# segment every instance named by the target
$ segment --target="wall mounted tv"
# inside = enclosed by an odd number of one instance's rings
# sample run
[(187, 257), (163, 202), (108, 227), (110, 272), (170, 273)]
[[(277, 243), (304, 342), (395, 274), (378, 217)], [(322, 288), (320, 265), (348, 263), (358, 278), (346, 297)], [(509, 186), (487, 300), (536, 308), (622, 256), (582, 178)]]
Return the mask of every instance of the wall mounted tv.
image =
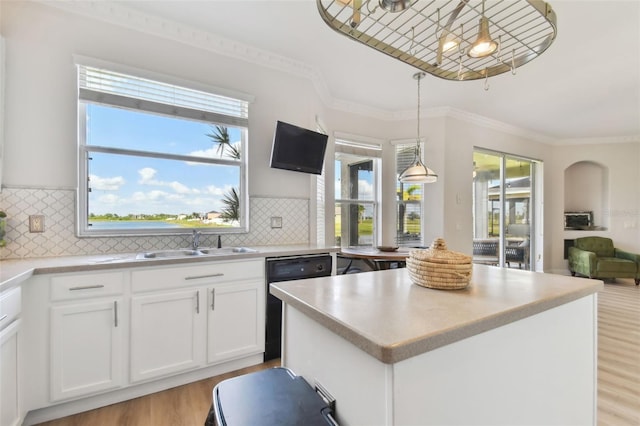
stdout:
[(272, 148), (270, 167), (301, 172), (321, 175), (328, 136), (323, 134), (280, 121), (277, 121)]

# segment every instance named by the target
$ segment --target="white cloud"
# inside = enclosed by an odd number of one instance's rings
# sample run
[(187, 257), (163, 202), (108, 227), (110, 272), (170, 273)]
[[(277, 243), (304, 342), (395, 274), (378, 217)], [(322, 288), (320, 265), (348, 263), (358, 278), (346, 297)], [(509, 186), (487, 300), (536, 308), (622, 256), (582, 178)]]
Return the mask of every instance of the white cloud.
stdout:
[(199, 191), (195, 189), (191, 189), (186, 186), (185, 185), (175, 181), (173, 182), (168, 183), (168, 186), (172, 188), (176, 193), (183, 194), (188, 194), (195, 193), (199, 192)]
[(223, 188), (218, 187), (214, 185), (210, 185), (205, 188), (205, 193), (210, 195), (221, 196), (225, 194), (228, 190), (231, 187), (227, 185)]
[(360, 199), (373, 199), (373, 186), (371, 183), (364, 180), (359, 180), (358, 183), (358, 193)]
[(139, 184), (148, 184), (153, 185), (157, 184), (154, 178), (157, 173), (158, 172), (154, 169), (149, 167), (138, 170), (138, 173), (140, 176)]
[[(207, 158), (211, 158), (220, 159), (218, 158), (227, 159), (231, 158), (227, 155), (221, 156), (218, 150), (218, 144), (214, 144), (211, 148), (203, 150), (199, 150), (191, 152), (187, 155), (197, 156)], [(230, 145), (237, 149), (241, 149), (241, 141), (230, 142)], [(192, 166), (203, 165), (210, 166), (214, 164), (187, 162), (187, 164)], [(225, 154), (227, 151), (225, 148)]]
[(89, 175), (90, 187), (94, 190), (116, 191), (120, 189), (126, 182), (124, 178), (120, 176), (107, 178), (100, 177), (96, 175)]
[[(146, 167), (137, 171), (140, 176), (138, 183), (144, 185), (157, 186), (171, 188), (175, 193), (182, 194), (197, 194), (201, 192), (197, 189), (189, 188), (189, 187), (177, 181), (168, 182), (160, 180), (155, 179), (158, 171), (152, 168)], [(154, 193), (153, 190), (150, 194)], [(160, 196), (157, 193), (156, 196)]]
[(109, 205), (114, 205), (119, 204), (120, 200), (122, 199), (118, 196), (114, 194), (107, 194), (102, 196), (98, 197), (98, 201), (101, 203)]
[[(209, 148), (210, 149), (194, 151), (188, 154), (189, 155), (202, 157), (209, 158), (220, 158), (219, 153), (217, 153), (217, 146), (216, 146)], [(192, 165), (196, 165), (197, 163), (188, 162), (188, 164)]]
[[(137, 190), (132, 193), (119, 192), (119, 193), (94, 194), (91, 210), (96, 214), (113, 213), (124, 215), (132, 213), (137, 214), (143, 214), (164, 213), (173, 214), (197, 212), (203, 213), (214, 210), (220, 211), (222, 207), (221, 199), (234, 185), (217, 186), (212, 184), (206, 186), (190, 187), (186, 184), (178, 181), (165, 181), (160, 178), (163, 171), (150, 167), (145, 167), (138, 170)], [(96, 181), (96, 187), (125, 190), (120, 187), (126, 182), (121, 178), (100, 178), (95, 176), (91, 179)]]

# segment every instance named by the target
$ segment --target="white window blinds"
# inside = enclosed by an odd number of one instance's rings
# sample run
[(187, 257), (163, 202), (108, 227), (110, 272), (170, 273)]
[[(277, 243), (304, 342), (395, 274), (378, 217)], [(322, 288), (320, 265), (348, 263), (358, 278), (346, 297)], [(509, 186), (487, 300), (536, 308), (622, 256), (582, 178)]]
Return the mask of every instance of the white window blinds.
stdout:
[(416, 145), (414, 141), (413, 143), (400, 143), (395, 145), (396, 157), (396, 161), (397, 173), (399, 174), (414, 162), (415, 156)]
[(79, 79), (79, 98), (82, 100), (119, 106), (172, 116), (237, 126), (248, 126), (248, 101), (241, 100), (125, 74), (99, 68), (82, 65), (78, 65)]
[(380, 144), (361, 143), (359, 142), (349, 141), (342, 139), (335, 139), (335, 151), (342, 153), (374, 158), (382, 158), (382, 148)]

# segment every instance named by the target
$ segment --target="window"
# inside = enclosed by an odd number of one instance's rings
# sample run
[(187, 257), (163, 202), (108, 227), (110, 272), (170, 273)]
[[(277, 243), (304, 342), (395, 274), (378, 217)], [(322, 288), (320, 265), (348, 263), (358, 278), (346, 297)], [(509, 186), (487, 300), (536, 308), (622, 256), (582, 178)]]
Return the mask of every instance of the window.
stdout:
[(131, 235), (175, 233), (196, 228), (217, 233), (247, 230), (246, 151), (249, 102), (103, 69), (79, 65), (79, 192), (78, 225), (79, 235)]
[(335, 168), (335, 229), (336, 245), (347, 246), (373, 246), (377, 244), (378, 205), (379, 194), (378, 170), (380, 166), (381, 149), (379, 145), (364, 144), (336, 139)]
[[(397, 221), (396, 219), (396, 243), (400, 246), (423, 246), (422, 230), (423, 216), (423, 184), (408, 184), (397, 181), (396, 188), (397, 199), (396, 204)], [(412, 163), (415, 157), (415, 142), (409, 143), (400, 143), (395, 145), (396, 161), (396, 176), (399, 176), (402, 171)]]
[[(316, 243), (319, 245), (325, 245), (326, 238), (325, 235), (325, 219), (326, 215), (325, 206), (325, 193), (326, 189), (325, 176), (325, 169), (326, 164), (323, 162), (321, 174), (315, 176), (316, 192)], [(326, 128), (320, 121), (319, 117), (316, 117), (316, 131), (323, 134), (327, 134)]]

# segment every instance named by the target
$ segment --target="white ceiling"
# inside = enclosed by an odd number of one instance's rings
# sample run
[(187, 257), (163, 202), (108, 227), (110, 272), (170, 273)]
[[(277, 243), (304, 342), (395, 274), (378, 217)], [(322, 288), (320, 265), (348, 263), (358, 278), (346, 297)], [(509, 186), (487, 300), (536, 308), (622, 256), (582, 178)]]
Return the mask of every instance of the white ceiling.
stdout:
[[(549, 0), (557, 15), (558, 35), (551, 47), (540, 57), (518, 69), (515, 76), (508, 73), (489, 79), (490, 89), (485, 91), (483, 81), (452, 82), (430, 76), (422, 82), (422, 108), (450, 107), (502, 122), (559, 142), (570, 139), (640, 140), (640, 0)], [(334, 100), (394, 114), (416, 110), (416, 84), (412, 77), (416, 69), (334, 32), (321, 19), (314, 0), (241, 0), (167, 1), (117, 1), (121, 6), (232, 40), (291, 59), (314, 70)]]

